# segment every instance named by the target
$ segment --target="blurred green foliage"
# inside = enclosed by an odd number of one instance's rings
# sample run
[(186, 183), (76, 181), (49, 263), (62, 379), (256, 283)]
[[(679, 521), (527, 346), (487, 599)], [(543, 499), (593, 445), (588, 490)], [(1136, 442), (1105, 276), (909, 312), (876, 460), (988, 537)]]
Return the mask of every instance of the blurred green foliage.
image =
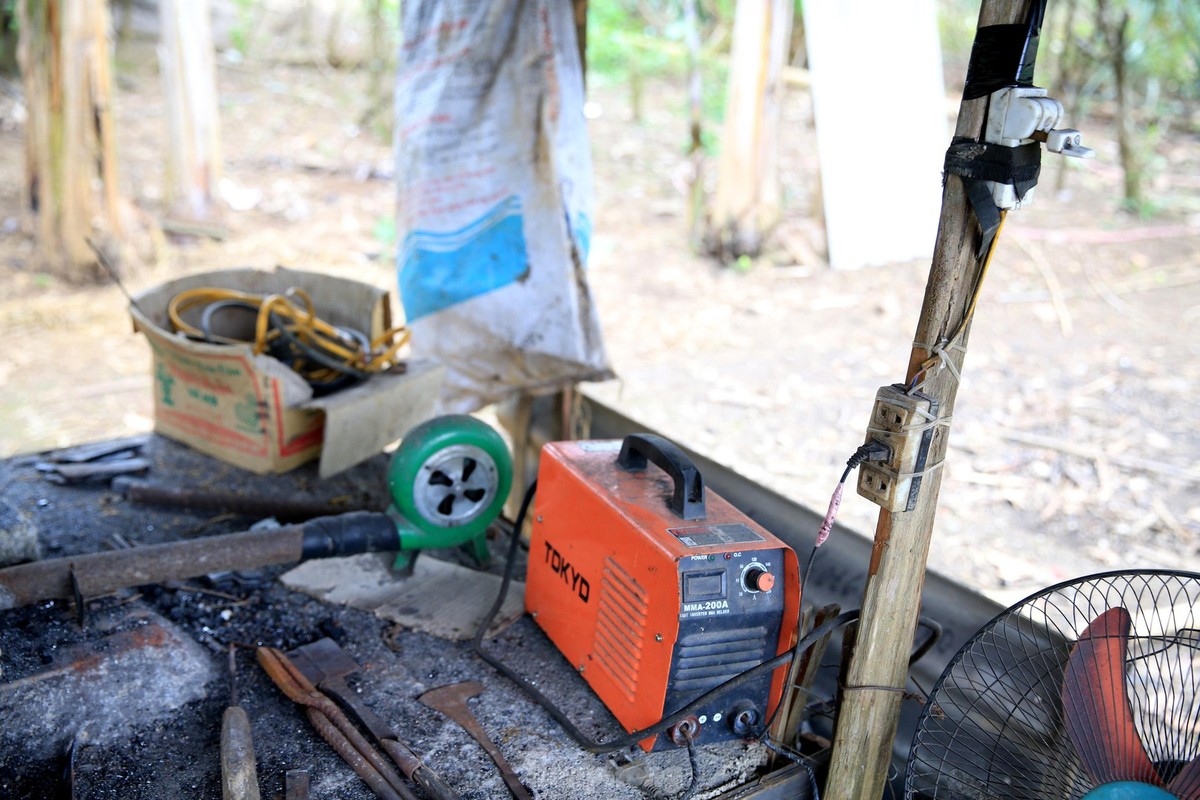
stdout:
[[(1118, 2), (1098, 3), (1093, 0), (1073, 0), (1076, 6), (1069, 29), (1051, 30), (1050, 63), (1065, 59), (1081, 103), (1092, 103), (1110, 98), (1114, 95), (1113, 54), (1104, 29), (1118, 24), (1127, 16), (1124, 57), (1131, 89), (1137, 97), (1157, 111), (1183, 110), (1179, 104), (1200, 99), (1200, 4), (1192, 0), (1122, 0)], [(1058, 15), (1060, 23), (1067, 16), (1065, 12)]]
[[(601, 85), (629, 85), (634, 93), (640, 92), (641, 82), (648, 78), (662, 78), (685, 81), (688, 68), (688, 55), (685, 39), (683, 0), (603, 0), (589, 3), (587, 40), (588, 80)], [(735, 0), (696, 0), (701, 42), (700, 67), (702, 75), (703, 116), (712, 122), (722, 119)]]
[[(1152, 116), (1175, 113), (1186, 115), (1189, 105), (1200, 97), (1200, 2), (1188, 0), (1050, 0), (1039, 46), (1036, 82), (1048, 88), (1070, 108), (1080, 113), (1093, 111), (1116, 96), (1113, 53), (1103, 27), (1119, 23), (1122, 17), (1129, 15), (1124, 53), (1129, 87), (1141, 108)], [(974, 36), (980, 4), (978, 0), (939, 0), (939, 15), (943, 54), (949, 65), (961, 64), (960, 69), (948, 68), (948, 83), (960, 82)]]
[(240, 54), (246, 54), (250, 43), (250, 33), (254, 26), (253, 9), (255, 0), (233, 0), (234, 12), (234, 21), (230, 28), (230, 44)]
[(1177, 133), (1200, 133), (1200, 118), (1195, 101), (1200, 98), (1200, 4), (1192, 0), (1069, 0), (1047, 19), (1044, 71), (1039, 57), (1040, 84), (1051, 86), (1053, 94), (1063, 100), (1073, 118), (1091, 115), (1111, 119), (1117, 133), (1118, 157), (1123, 173), (1123, 206), (1142, 217), (1161, 211), (1163, 198), (1150, 197), (1147, 188), (1154, 176), (1167, 168), (1166, 155), (1161, 146)]
[[(1142, 212), (1148, 207), (1139, 189), (1153, 172), (1165, 168), (1164, 157), (1155, 153), (1156, 146), (1177, 132), (1200, 133), (1200, 19), (1200, 0), (1048, 0), (1035, 80), (1066, 105), (1070, 123), (1082, 126), (1085, 114), (1114, 120), (1121, 136), (1121, 164), (1127, 175), (1125, 191), (1127, 206)], [(683, 0), (595, 0), (589, 4), (588, 53), (589, 81), (603, 85), (629, 85), (635, 118), (639, 117), (642, 89), (648, 78), (685, 82), (688, 60), (683, 27)], [(697, 0), (702, 42), (701, 65), (705, 121), (720, 122), (723, 116), (727, 66), (736, 0)], [(975, 35), (982, 0), (936, 0), (946, 83), (951, 92), (962, 86)], [(803, 66), (803, 41), (799, 31), (793, 38), (794, 64)], [(796, 0), (797, 28), (802, 25), (802, 4)], [(710, 127), (705, 126), (705, 150), (710, 149)], [(1118, 94), (1118, 74), (1123, 75), (1123, 94)]]
[[(1110, 18), (1129, 13), (1129, 35), (1125, 54), (1130, 73), (1131, 87), (1140, 100), (1160, 112), (1181, 111), (1182, 105), (1200, 98), (1200, 1), (1186, 0), (1050, 0), (1039, 55), (1037, 82), (1043, 86), (1059, 76), (1064, 59), (1067, 63), (1070, 97), (1053, 87), (1069, 103), (1077, 95), (1083, 111), (1114, 95), (1111, 53), (1096, 23), (1102, 6)], [(589, 78), (608, 83), (627, 83), (634, 72), (644, 77), (680, 77), (686, 74), (687, 54), (684, 44), (682, 0), (598, 0), (589, 4), (588, 53)], [(949, 85), (960, 84), (976, 30), (980, 0), (938, 0), (939, 26)], [(702, 45), (702, 69), (707, 84), (722, 84), (724, 60), (728, 53), (736, 0), (698, 0)], [(797, 20), (801, 19), (801, 4), (797, 2)]]

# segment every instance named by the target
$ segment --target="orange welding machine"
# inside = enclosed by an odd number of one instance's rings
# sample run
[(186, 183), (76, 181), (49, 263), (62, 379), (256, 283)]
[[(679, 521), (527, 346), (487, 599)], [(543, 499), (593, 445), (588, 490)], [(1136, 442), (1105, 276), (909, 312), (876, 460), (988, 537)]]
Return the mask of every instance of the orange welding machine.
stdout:
[[(627, 730), (640, 730), (677, 711), (720, 684), (790, 648), (795, 643), (800, 597), (797, 557), (792, 549), (704, 486), (700, 473), (682, 451), (662, 437), (638, 433), (622, 440), (547, 443), (541, 455), (526, 588), (526, 609)], [(737, 687), (704, 706), (665, 735), (642, 740), (643, 749), (664, 748), (691, 740), (703, 743), (744, 737), (761, 726), (780, 701), (787, 670), (786, 665)]]

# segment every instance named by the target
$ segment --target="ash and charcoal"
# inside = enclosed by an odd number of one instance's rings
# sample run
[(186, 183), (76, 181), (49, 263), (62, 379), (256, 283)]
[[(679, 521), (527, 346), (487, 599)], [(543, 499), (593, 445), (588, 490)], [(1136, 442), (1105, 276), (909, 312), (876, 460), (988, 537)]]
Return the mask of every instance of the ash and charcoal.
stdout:
[[(287, 770), (307, 770), (313, 798), (372, 799), (371, 791), (314, 731), (301, 709), (287, 700), (255, 662), (253, 647), (265, 645), (287, 650), (326, 636), (338, 642), (362, 667), (349, 681), (361, 698), (467, 800), (509, 797), (498, 771), (479, 745), (460, 727), (415, 699), (429, 689), (465, 680), (479, 680), (486, 688), (469, 706), (536, 798), (633, 798), (674, 795), (686, 787), (692, 775), (686, 751), (619, 753), (617, 761), (638, 763), (640, 787), (624, 781), (632, 774), (578, 748), (540, 707), (472, 654), (469, 643), (450, 641), (389, 622), (369, 612), (323, 602), (280, 585), (281, 566), (132, 589), (89, 601), (83, 629), (73, 601), (57, 601), (0, 613), (0, 796), (14, 800), (55, 796), (112, 800), (144, 800), (173, 796), (212, 800), (222, 797), (219, 754), (221, 718), (232, 697), (226, 648), (235, 644), (237, 698), (251, 720), (262, 796), (282, 797)], [(248, 529), (255, 519), (133, 506), (102, 483), (55, 487), (38, 476), (35, 457), (0, 463), (6, 501), (35, 527), (44, 553), (61, 556)], [(324, 482), (305, 468), (284, 476), (252, 476), (154, 437), (144, 447), (154, 481), (265, 496), (351, 497), (365, 508), (385, 505), (385, 463), (381, 458)], [(489, 642), (489, 649), (532, 679), (570, 713), (587, 735), (604, 740), (622, 733), (614, 719), (529, 619), (519, 620)], [(701, 797), (710, 797), (757, 774), (763, 767), (765, 752), (757, 746), (731, 743), (699, 748)], [(434, 554), (468, 563), (454, 551)]]

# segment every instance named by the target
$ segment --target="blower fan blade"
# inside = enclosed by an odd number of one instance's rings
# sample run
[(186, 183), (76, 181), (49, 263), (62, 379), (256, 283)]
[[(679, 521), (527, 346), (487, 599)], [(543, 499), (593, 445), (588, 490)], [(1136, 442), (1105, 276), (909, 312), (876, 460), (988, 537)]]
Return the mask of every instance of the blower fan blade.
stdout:
[[(1069, 657), (1063, 677), (1062, 696), (1066, 728), (1089, 776), (1099, 785), (1129, 781), (1161, 787), (1165, 784), (1147, 752), (1135, 725), (1127, 691), (1125, 663), (1132, 617), (1124, 607), (1116, 607), (1103, 612), (1084, 629)], [(1200, 800), (1200, 755), (1180, 770), (1166, 789), (1181, 800)]]

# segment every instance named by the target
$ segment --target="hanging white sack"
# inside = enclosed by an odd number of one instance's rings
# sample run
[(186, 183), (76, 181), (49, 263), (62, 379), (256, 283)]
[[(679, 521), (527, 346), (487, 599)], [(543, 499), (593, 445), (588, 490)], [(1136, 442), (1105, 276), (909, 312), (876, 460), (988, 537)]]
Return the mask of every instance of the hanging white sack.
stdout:
[(448, 366), (440, 412), (467, 412), (517, 393), (552, 390), (574, 382), (612, 377), (585, 272), (592, 217), (592, 170), (583, 111), (583, 84), (571, 4), (560, 0), (407, 0), (402, 5), (403, 43), (400, 50), (397, 92), (398, 269), (401, 298), (412, 333), (413, 357), (438, 359)]

